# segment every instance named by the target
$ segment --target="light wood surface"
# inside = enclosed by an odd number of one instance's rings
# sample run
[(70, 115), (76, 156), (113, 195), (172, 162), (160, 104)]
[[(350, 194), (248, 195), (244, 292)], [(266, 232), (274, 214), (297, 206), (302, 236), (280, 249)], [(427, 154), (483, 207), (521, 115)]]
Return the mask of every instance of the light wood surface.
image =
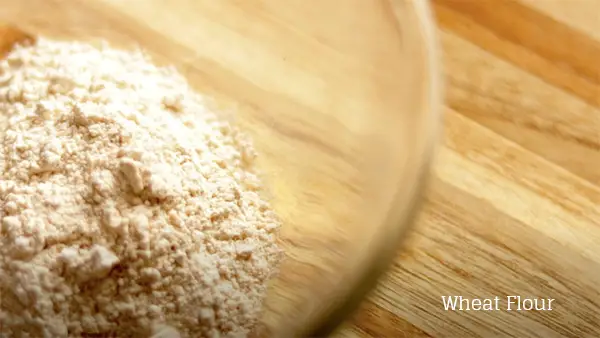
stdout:
[[(416, 230), (391, 270), (339, 337), (600, 337), (600, 138), (600, 0), (433, 0), (444, 57), (444, 73), (447, 81), (444, 141), (434, 171), (434, 179)], [(445, 311), (440, 298), (445, 295), (485, 298), (511, 295), (555, 299), (553, 311)]]
[[(447, 85), (443, 145), (438, 154), (432, 181), (420, 218), (407, 244), (386, 276), (338, 337), (600, 337), (600, 186), (600, 26), (600, 0), (434, 0)], [(353, 79), (342, 75), (349, 70), (376, 78), (366, 67), (358, 69), (357, 60), (383, 65), (394, 57), (384, 39), (373, 41), (373, 49), (354, 60), (342, 58), (340, 52), (360, 54), (360, 47), (350, 37), (388, 34), (392, 28), (366, 20), (360, 30), (345, 29), (361, 20), (350, 14), (353, 7), (336, 5), (318, 10), (294, 0), (286, 0), (278, 10), (287, 24), (285, 33), (268, 30), (273, 18), (261, 17), (266, 26), (256, 25), (245, 36), (265, 42), (259, 48), (243, 39), (241, 45), (254, 60), (268, 60), (269, 67), (292, 68), (296, 85), (284, 84), (264, 73), (266, 65), (250, 68), (247, 61), (226, 52), (228, 46), (215, 42), (205, 47), (212, 52), (219, 52), (229, 67), (184, 48), (195, 39), (210, 41), (211, 34), (234, 39), (232, 31), (240, 31), (240, 19), (249, 13), (267, 13), (274, 8), (253, 9), (245, 2), (230, 1), (237, 11), (226, 21), (227, 31), (210, 20), (205, 22), (205, 30), (178, 34), (177, 44), (169, 44), (158, 35), (146, 36), (145, 43), (162, 49), (167, 59), (175, 55), (193, 61), (202, 72), (195, 74), (213, 81), (206, 89), (242, 98), (250, 115), (256, 110), (253, 103), (268, 95), (270, 104), (260, 109), (292, 115), (324, 107), (349, 109), (369, 106), (359, 97), (345, 107), (332, 106), (336, 92), (306, 69), (349, 82)], [(475, 298), (516, 296), (555, 299), (553, 311), (444, 311), (441, 296), (460, 296)], [(109, 6), (115, 31), (127, 36), (139, 34), (141, 25), (157, 19), (156, 29), (164, 34), (171, 28), (158, 9), (141, 0), (126, 2), (108, 0), (95, 2)], [(275, 192), (285, 199), (300, 191), (319, 201), (315, 188), (326, 181), (304, 176)], [(172, 19), (198, 15), (200, 23), (208, 17), (223, 15), (222, 8), (209, 1), (197, 1), (206, 11), (173, 7)], [(320, 130), (321, 135), (335, 135), (336, 121), (318, 120), (298, 130), (285, 125), (289, 137), (295, 137), (329, 124), (332, 130)], [(70, 19), (78, 18), (87, 27), (105, 26), (106, 22), (92, 20), (91, 12), (104, 9), (81, 6), (72, 8)], [(302, 141), (261, 146), (268, 151), (290, 152), (296, 157), (303, 155)], [(347, 181), (352, 177), (346, 165), (324, 154), (321, 160), (333, 173), (318, 173), (325, 176), (348, 171)], [(386, 8), (377, 13), (364, 1), (352, 1), (367, 18), (388, 18)], [(289, 41), (290, 54), (273, 57), (265, 46)], [(290, 179), (302, 161), (290, 159), (279, 175)], [(332, 13), (356, 20), (339, 26), (329, 24)], [(334, 58), (341, 66), (325, 73), (323, 56)], [(303, 25), (297, 10), (320, 25)], [(325, 150), (331, 140), (322, 136), (316, 139)], [(261, 78), (261, 90), (251, 86), (252, 78)], [(360, 121), (346, 121), (344, 128), (356, 128)], [(302, 34), (321, 39), (285, 39)], [(38, 1), (38, 7), (48, 7), (41, 17), (51, 11), (45, 1)], [(322, 226), (330, 223), (313, 218), (306, 220)], [(342, 214), (349, 207), (330, 204)], [(347, 86), (357, 95), (365, 88)], [(343, 188), (329, 182), (330, 191)], [(286, 97), (294, 97), (301, 105), (291, 103)], [(35, 25), (41, 22), (33, 16), (29, 23)], [(383, 87), (369, 89), (382, 95)], [(332, 38), (346, 33), (347, 40)], [(123, 24), (132, 18), (138, 18), (134, 24)], [(318, 51), (320, 58), (311, 57), (310, 52)], [(47, 30), (61, 32), (58, 25)], [(322, 239), (310, 238), (312, 245)], [(352, 157), (351, 148), (343, 156)], [(383, 86), (386, 78), (377, 78)], [(271, 137), (286, 138), (274, 133)]]

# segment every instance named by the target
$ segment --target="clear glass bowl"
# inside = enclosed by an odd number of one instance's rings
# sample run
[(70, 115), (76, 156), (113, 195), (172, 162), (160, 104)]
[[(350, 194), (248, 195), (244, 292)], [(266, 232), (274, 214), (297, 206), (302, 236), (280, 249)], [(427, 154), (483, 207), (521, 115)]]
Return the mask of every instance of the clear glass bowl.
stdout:
[(0, 0), (0, 22), (13, 25), (27, 32), (60, 39), (105, 40), (118, 47), (142, 46), (161, 64), (174, 64), (198, 90), (212, 97), (222, 112), (251, 134), (259, 151), (261, 168), (272, 193), (274, 207), (284, 222), (281, 237), (287, 258), (267, 300), (263, 335), (280, 337), (327, 335), (354, 309), (390, 262), (415, 215), (425, 183), (440, 123), (440, 86), (433, 21), (427, 0), (389, 0), (385, 1), (339, 0), (128, 0)]

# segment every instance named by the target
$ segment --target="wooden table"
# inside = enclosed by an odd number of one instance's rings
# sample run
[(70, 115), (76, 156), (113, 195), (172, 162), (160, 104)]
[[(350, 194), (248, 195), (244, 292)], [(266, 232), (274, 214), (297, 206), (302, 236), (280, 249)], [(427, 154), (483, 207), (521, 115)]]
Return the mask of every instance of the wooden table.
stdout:
[[(446, 96), (444, 145), (439, 151), (432, 184), (417, 227), (407, 246), (380, 285), (345, 329), (339, 332), (339, 337), (558, 337), (599, 337), (600, 333), (600, 188), (595, 182), (600, 182), (600, 0), (433, 0), (434, 7), (440, 27), (440, 39), (445, 55)], [(499, 311), (445, 311), (442, 296), (461, 296), (471, 299), (499, 299)], [(507, 296), (527, 298), (553, 299), (551, 311), (507, 311)], [(135, 4), (113, 1), (135, 13), (139, 11)], [(81, 22), (95, 16), (81, 16)]]
[[(434, 4), (444, 56), (446, 95), (444, 144), (439, 154), (432, 185), (416, 231), (382, 283), (351, 322), (352, 326), (339, 333), (340, 337), (561, 337), (600, 337), (600, 168), (600, 0), (434, 0)], [(445, 311), (441, 296), (461, 296), (471, 298), (500, 298), (498, 311)], [(554, 299), (551, 311), (507, 311), (507, 296)]]

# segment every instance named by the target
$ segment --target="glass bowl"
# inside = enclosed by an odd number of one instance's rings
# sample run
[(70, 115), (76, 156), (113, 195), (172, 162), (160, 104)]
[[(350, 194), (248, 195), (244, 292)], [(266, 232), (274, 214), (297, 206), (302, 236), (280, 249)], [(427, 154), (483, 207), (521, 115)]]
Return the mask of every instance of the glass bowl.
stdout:
[(105, 40), (118, 47), (140, 46), (151, 54), (157, 63), (175, 65), (198, 91), (207, 95), (219, 110), (251, 135), (259, 152), (261, 171), (272, 195), (273, 206), (283, 221), (281, 242), (286, 254), (280, 275), (274, 282), (267, 300), (260, 335), (279, 337), (328, 335), (353, 311), (392, 259), (413, 220), (425, 185), (440, 124), (440, 85), (434, 26), (428, 2), (423, 0), (390, 0), (386, 1), (338, 0), (307, 1), (303, 0), (89, 0), (0, 0), (0, 21), (31, 33), (58, 39)]

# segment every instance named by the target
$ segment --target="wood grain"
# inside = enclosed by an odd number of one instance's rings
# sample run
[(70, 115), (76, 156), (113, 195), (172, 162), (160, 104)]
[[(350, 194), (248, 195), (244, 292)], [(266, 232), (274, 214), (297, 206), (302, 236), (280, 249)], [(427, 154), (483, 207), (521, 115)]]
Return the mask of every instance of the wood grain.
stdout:
[[(336, 336), (350, 338), (389, 337), (600, 337), (600, 185), (600, 0), (433, 0), (439, 31), (446, 85), (445, 129), (430, 188), (416, 227), (385, 278)], [(178, 64), (198, 89), (210, 94), (219, 102), (231, 102), (243, 116), (241, 122), (252, 129), (274, 181), (274, 194), (280, 199), (282, 215), (287, 220), (287, 239), (295, 248), (285, 281), (300, 288), (310, 282), (300, 271), (316, 261), (331, 267), (320, 272), (332, 277), (343, 267), (316, 254), (335, 247), (346, 254), (352, 238), (353, 223), (366, 208), (376, 215), (377, 205), (362, 206), (358, 195), (365, 194), (367, 184), (356, 177), (366, 169), (360, 157), (368, 153), (362, 143), (350, 141), (343, 129), (368, 136), (364, 111), (372, 112), (381, 127), (399, 122), (380, 112), (395, 111), (400, 102), (415, 94), (400, 84), (408, 69), (400, 66), (401, 46), (389, 42), (398, 40), (398, 8), (385, 1), (350, 0), (342, 7), (335, 1), (315, 3), (298, 0), (278, 1), (178, 1), (174, 4), (159, 1), (133, 2), (106, 0), (91, 2), (26, 0), (36, 11), (22, 11), (15, 1), (1, 0), (5, 20), (18, 15), (22, 25), (50, 35), (83, 37), (97, 31), (121, 44), (135, 42), (151, 49), (158, 59)], [(513, 295), (556, 299), (553, 311), (444, 311), (441, 296), (460, 296), (475, 298)], [(279, 308), (291, 325), (314, 308)], [(311, 297), (331, 297), (329, 288), (344, 278), (320, 281), (325, 286)], [(371, 154), (383, 178), (397, 169)], [(338, 223), (348, 223), (348, 230), (326, 238), (313, 229), (334, 232)], [(52, 17), (63, 25), (47, 25), (45, 17)], [(308, 166), (305, 157), (319, 163), (318, 170)], [(298, 293), (288, 304), (297, 304), (304, 294)], [(179, 21), (194, 22), (194, 28), (178, 25)]]
[[(351, 322), (352, 326), (340, 332), (340, 337), (352, 332), (357, 337), (402, 337), (401, 333), (390, 334), (396, 326), (407, 337), (597, 337), (600, 333), (600, 296), (597, 285), (600, 281), (600, 206), (600, 100), (600, 0), (481, 0), (433, 0), (444, 57), (444, 72), (447, 80), (444, 143), (434, 170), (435, 182), (431, 187), (415, 233), (387, 276)], [(444, 294), (480, 298), (511, 295), (557, 299), (557, 307), (552, 311), (510, 312), (506, 311), (456, 312), (443, 310), (441, 298)], [(376, 321), (369, 316), (380, 312)]]

